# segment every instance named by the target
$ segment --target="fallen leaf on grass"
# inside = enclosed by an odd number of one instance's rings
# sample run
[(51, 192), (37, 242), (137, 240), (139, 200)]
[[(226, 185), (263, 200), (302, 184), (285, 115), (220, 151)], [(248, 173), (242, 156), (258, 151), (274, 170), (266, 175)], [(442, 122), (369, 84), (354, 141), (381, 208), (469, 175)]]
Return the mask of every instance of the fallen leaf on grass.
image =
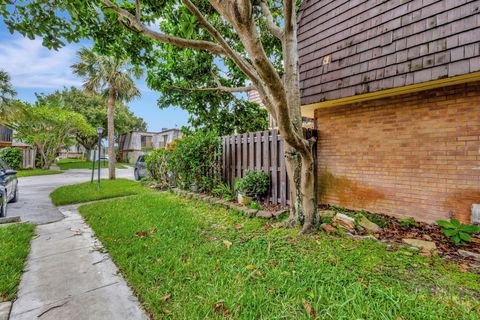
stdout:
[(165, 302), (169, 300), (170, 299), (172, 294), (170, 293), (166, 295), (161, 298), (161, 300)]
[(223, 240), (223, 243), (227, 248), (229, 251), (232, 246), (232, 242), (231, 242), (227, 240)]
[(459, 271), (463, 273), (468, 272), (469, 270), (469, 268), (467, 264), (460, 264), (460, 269)]
[(229, 309), (225, 307), (224, 306), (222, 301), (220, 301), (215, 304), (214, 311), (215, 314), (219, 313), (221, 311), (223, 315), (223, 316), (227, 317), (230, 313)]
[(215, 305), (214, 309), (214, 313), (218, 313), (223, 306), (223, 302), (221, 300), (219, 303), (218, 301)]
[(235, 223), (234, 225), (235, 229), (239, 230), (243, 228), (243, 225), (239, 223)]
[(308, 314), (311, 315), (312, 318), (315, 319), (317, 318), (317, 314), (316, 312), (306, 300), (302, 298), (302, 302)]
[(153, 228), (147, 231), (140, 231), (136, 232), (136, 236), (140, 238), (144, 238), (148, 236), (154, 235), (157, 231), (157, 228)]
[(251, 264), (250, 264), (246, 266), (246, 269), (249, 270), (254, 270), (255, 268), (255, 266)]

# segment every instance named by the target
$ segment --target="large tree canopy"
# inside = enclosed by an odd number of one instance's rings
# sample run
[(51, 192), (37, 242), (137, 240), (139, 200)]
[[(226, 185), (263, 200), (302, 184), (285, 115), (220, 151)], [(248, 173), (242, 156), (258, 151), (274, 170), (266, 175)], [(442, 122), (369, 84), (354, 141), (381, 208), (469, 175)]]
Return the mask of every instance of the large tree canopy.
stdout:
[[(231, 93), (244, 92), (254, 89), (258, 91), (264, 104), (278, 124), (278, 128), (286, 143), (286, 157), (291, 189), (292, 210), (289, 222), (303, 222), (303, 232), (310, 231), (316, 220), (316, 207), (313, 185), (313, 167), (312, 142), (304, 138), (302, 129), (297, 46), (297, 17), (298, 3), (293, 0), (276, 1), (270, 0), (233, 0), (229, 1), (215, 0), (160, 0), (16, 0), (13, 5), (3, 5), (0, 9), (9, 28), (30, 37), (41, 34), (45, 46), (57, 48), (63, 45), (63, 41), (77, 41), (82, 37), (94, 38), (96, 50), (108, 54), (129, 56), (134, 63), (142, 63), (153, 71), (149, 83), (154, 88), (165, 86), (178, 87), (182, 90), (210, 91)], [(195, 62), (196, 66), (184, 70), (184, 74), (177, 74), (166, 80), (159, 75), (163, 70), (169, 71), (175, 60), (186, 62), (190, 60)], [(161, 77), (160, 85), (154, 82), (155, 77)]]

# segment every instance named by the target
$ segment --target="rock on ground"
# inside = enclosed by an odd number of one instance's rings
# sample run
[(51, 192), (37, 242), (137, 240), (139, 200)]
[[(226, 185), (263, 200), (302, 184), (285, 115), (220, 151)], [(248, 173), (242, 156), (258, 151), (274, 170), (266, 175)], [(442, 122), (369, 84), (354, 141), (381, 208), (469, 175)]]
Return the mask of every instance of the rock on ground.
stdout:
[(362, 215), (358, 220), (358, 224), (362, 227), (371, 232), (381, 232), (382, 230), (382, 228), (373, 222), (369, 220), (369, 219)]
[(434, 242), (416, 239), (410, 238), (409, 238), (402, 239), (403, 242), (409, 245), (417, 248), (429, 250), (431, 251), (436, 249), (436, 245)]
[(349, 231), (354, 231), (355, 229), (355, 219), (344, 214), (338, 213), (332, 218), (332, 221), (335, 227), (336, 226), (341, 227)]

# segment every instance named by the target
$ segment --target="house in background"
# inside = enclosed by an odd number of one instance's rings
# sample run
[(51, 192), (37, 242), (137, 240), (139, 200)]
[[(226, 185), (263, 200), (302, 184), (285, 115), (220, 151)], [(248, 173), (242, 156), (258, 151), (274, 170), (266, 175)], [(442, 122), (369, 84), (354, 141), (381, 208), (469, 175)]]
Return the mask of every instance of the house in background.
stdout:
[(10, 129), (4, 126), (0, 125), (0, 147), (7, 147), (12, 146), (13, 138), (13, 130)]
[(7, 127), (0, 125), (0, 148), (12, 147), (17, 148), (22, 150), (22, 162), (21, 166), (23, 169), (34, 168), (35, 164), (36, 151), (32, 146), (13, 139), (13, 130)]
[(473, 222), (472, 205), (480, 203), (480, 2), (463, 0), (361, 1), (305, 0), (302, 5), (298, 29), (301, 82), (302, 110), (303, 116), (314, 117), (319, 132), (318, 159), (319, 201), (355, 209), (361, 209), (398, 216), (408, 216), (428, 222), (454, 216), (465, 222)]
[(134, 163), (140, 155), (144, 154), (146, 150), (158, 149), (165, 147), (173, 141), (182, 137), (182, 132), (178, 129), (171, 129), (163, 128), (161, 132), (143, 132), (133, 131), (129, 133), (121, 135), (118, 143), (120, 160), (129, 162), (130, 163)]

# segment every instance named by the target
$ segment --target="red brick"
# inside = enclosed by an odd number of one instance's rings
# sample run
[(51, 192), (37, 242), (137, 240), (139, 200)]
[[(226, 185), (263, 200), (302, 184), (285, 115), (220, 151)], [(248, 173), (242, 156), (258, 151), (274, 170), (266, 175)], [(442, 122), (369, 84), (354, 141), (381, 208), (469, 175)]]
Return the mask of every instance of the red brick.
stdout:
[(447, 218), (450, 211), (464, 222), (469, 222), (471, 204), (480, 202), (480, 82), (453, 86), (337, 107), (316, 109), (315, 117), (320, 134), (318, 152), (319, 174), (319, 198), (321, 202), (339, 205), (354, 209), (361, 209), (398, 216), (411, 216), (419, 220), (428, 221)]

